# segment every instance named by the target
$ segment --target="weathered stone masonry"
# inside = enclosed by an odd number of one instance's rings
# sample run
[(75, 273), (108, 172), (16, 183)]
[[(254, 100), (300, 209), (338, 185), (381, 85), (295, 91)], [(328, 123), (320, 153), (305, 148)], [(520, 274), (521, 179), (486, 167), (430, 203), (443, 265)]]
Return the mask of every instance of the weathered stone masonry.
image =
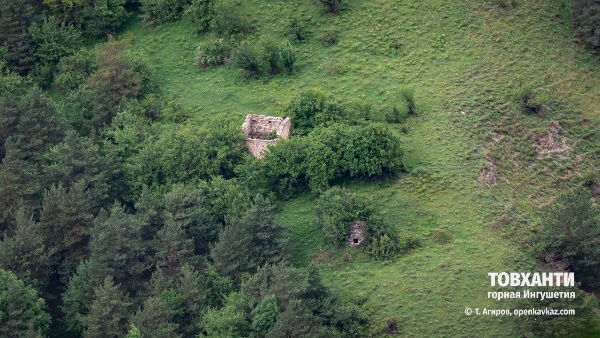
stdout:
[(280, 139), (289, 137), (291, 125), (291, 121), (289, 117), (275, 117), (262, 115), (250, 114), (246, 116), (245, 121), (242, 126), (243, 131), (246, 136), (246, 144), (251, 154), (256, 158), (263, 158), (268, 146), (277, 143)]

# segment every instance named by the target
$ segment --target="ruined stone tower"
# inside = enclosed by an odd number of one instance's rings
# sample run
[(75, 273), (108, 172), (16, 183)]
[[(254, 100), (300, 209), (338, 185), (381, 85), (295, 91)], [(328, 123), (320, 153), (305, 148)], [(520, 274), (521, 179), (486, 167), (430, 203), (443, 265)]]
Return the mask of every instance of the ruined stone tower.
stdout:
[(289, 117), (276, 117), (252, 114), (248, 114), (242, 126), (243, 131), (246, 136), (246, 144), (251, 154), (256, 158), (263, 158), (268, 146), (277, 143), (280, 139), (289, 137), (291, 125), (291, 121)]

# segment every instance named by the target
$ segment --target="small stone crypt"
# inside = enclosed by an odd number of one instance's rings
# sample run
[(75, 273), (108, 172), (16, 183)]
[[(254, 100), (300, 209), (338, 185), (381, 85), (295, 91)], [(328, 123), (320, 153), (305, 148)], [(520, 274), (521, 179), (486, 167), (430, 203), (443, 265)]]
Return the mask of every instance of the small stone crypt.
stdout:
[(263, 158), (268, 146), (278, 143), (280, 139), (289, 137), (291, 125), (291, 121), (289, 117), (276, 117), (253, 114), (248, 114), (242, 126), (242, 130), (246, 136), (246, 144), (251, 154), (256, 158)]
[(351, 246), (356, 247), (360, 246), (363, 241), (364, 241), (366, 234), (364, 230), (364, 225), (363, 221), (358, 220), (352, 225), (352, 229), (350, 233), (347, 235), (347, 244)]

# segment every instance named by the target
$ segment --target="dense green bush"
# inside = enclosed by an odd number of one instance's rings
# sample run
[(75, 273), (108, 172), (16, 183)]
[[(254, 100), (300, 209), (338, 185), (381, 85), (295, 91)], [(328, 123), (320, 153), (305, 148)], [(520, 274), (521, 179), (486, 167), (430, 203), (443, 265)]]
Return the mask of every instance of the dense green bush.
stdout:
[(147, 24), (152, 26), (161, 24), (162, 23), (179, 19), (182, 15), (188, 3), (188, 0), (140, 0), (141, 5), (142, 17)]
[(55, 88), (63, 94), (75, 89), (82, 85), (85, 81), (97, 68), (97, 63), (93, 54), (91, 51), (81, 50), (73, 55), (62, 57), (55, 68), (57, 68), (53, 84)]
[(403, 169), (402, 160), (403, 153), (398, 138), (387, 129), (378, 125), (350, 126), (343, 124), (334, 124), (329, 127), (318, 128), (306, 137), (298, 137), (281, 141), (275, 146), (270, 147), (263, 161), (253, 162), (241, 168), (241, 174), (253, 188), (263, 192), (270, 191), (283, 198), (289, 198), (303, 191), (309, 190), (315, 192), (320, 192), (326, 190), (333, 179), (344, 177), (384, 177), (393, 176)]
[(62, 0), (43, 0), (44, 4), (59, 21), (66, 24), (73, 24), (76, 28), (81, 28), (84, 33), (90, 36), (98, 36), (113, 33), (124, 24), (129, 15), (125, 9), (126, 0), (104, 0), (84, 1)]
[(75, 52), (83, 43), (80, 31), (71, 25), (66, 25), (59, 22), (54, 16), (45, 17), (41, 23), (35, 23), (30, 26), (29, 31), (33, 46), (33, 55), (37, 59), (32, 72), (38, 84), (45, 86), (49, 85), (55, 70), (55, 66), (61, 58), (69, 55)]
[(289, 73), (293, 73), (293, 67), (296, 61), (296, 55), (294, 50), (289, 42), (279, 43), (273, 39), (269, 38), (263, 38), (259, 44), (259, 50), (264, 67), (266, 68), (269, 74), (274, 75), (279, 73), (283, 68)]
[(376, 258), (382, 260), (386, 260), (392, 258), (399, 250), (398, 238), (390, 228), (384, 224), (380, 217), (376, 212), (372, 201), (362, 196), (353, 193), (343, 188), (333, 187), (321, 195), (317, 202), (315, 225), (324, 231), (325, 235), (325, 240), (329, 243), (340, 245), (344, 243), (353, 226), (356, 221), (362, 221), (365, 234), (365, 241), (360, 245), (366, 248), (367, 252)]
[(215, 0), (192, 0), (190, 5), (186, 10), (184, 14), (187, 19), (192, 22), (198, 32), (202, 32), (208, 30), (214, 17), (214, 12)]
[(231, 56), (232, 48), (230, 44), (222, 39), (213, 39), (199, 45), (196, 50), (196, 61), (199, 68), (203, 69), (212, 67), (224, 64), (227, 59)]
[(193, 125), (166, 126), (155, 140), (147, 140), (140, 152), (128, 159), (126, 163), (128, 183), (134, 196), (139, 196), (144, 186), (153, 187), (165, 186), (169, 187), (177, 183), (197, 183), (203, 180), (209, 180), (214, 176), (222, 176), (228, 178), (233, 176), (233, 169), (242, 159), (244, 149), (243, 134), (239, 130), (226, 127), (199, 128)]
[(247, 77), (258, 76), (261, 70), (259, 56), (255, 46), (249, 43), (244, 43), (238, 48), (233, 52), (232, 63), (234, 66), (242, 69)]
[(341, 120), (343, 116), (347, 115), (347, 109), (319, 90), (312, 89), (302, 92), (292, 100), (286, 110), (286, 114), (292, 119), (293, 123), (294, 132), (302, 134), (307, 134), (313, 127), (321, 125), (326, 125), (333, 122)]
[(217, 33), (222, 34), (229, 35), (246, 34), (251, 33), (254, 29), (247, 16), (240, 11), (239, 6), (239, 2), (235, 0), (219, 0), (215, 3), (214, 10), (214, 15), (212, 23), (212, 27)]
[(600, 1), (596, 0), (573, 0), (574, 15), (574, 19), (580, 34), (584, 42), (596, 49), (600, 49)]

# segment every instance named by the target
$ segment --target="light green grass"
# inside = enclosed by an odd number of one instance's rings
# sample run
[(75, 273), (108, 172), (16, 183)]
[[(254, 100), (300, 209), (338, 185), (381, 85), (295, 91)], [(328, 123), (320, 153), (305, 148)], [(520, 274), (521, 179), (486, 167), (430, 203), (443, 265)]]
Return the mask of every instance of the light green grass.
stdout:
[[(403, 336), (420, 337), (519, 337), (515, 322), (512, 318), (465, 317), (464, 307), (503, 307), (507, 304), (487, 299), (490, 271), (532, 270), (535, 263), (521, 244), (536, 226), (538, 207), (549, 201), (558, 189), (570, 184), (575, 176), (590, 169), (594, 156), (575, 144), (565, 159), (536, 160), (522, 159), (519, 152), (531, 146), (536, 127), (542, 133), (551, 120), (565, 121), (565, 134), (574, 139), (589, 131), (577, 129), (576, 111), (596, 123), (600, 108), (595, 104), (600, 93), (600, 60), (575, 44), (568, 8), (561, 5), (563, 1), (521, 0), (516, 8), (501, 11), (490, 1), (392, 0), (350, 1), (349, 10), (336, 17), (324, 17), (309, 1), (243, 1), (243, 8), (257, 25), (257, 34), (269, 34), (283, 39), (285, 20), (295, 12), (308, 22), (312, 34), (307, 42), (294, 45), (300, 58), (294, 75), (245, 80), (238, 71), (225, 66), (199, 72), (194, 63), (194, 47), (209, 36), (197, 36), (184, 20), (149, 29), (136, 22), (122, 35), (133, 40), (132, 51), (149, 61), (164, 96), (176, 99), (193, 111), (198, 124), (210, 119), (228, 119), (241, 124), (246, 113), (281, 114), (282, 107), (302, 89), (317, 87), (349, 105), (360, 104), (373, 106), (372, 119), (380, 121), (394, 105), (403, 106), (399, 94), (404, 87), (415, 88), (419, 115), (406, 120), (407, 134), (399, 133), (406, 149), (405, 162), (412, 171), (387, 187), (374, 183), (352, 183), (348, 188), (372, 198), (399, 233), (416, 234), (423, 239), (424, 246), (390, 262), (380, 263), (349, 249), (337, 250), (322, 243), (322, 233), (313, 227), (315, 196), (305, 195), (285, 203), (277, 219), (287, 226), (293, 249), (293, 261), (300, 266), (317, 259), (327, 284), (348, 300), (361, 300), (371, 320), (374, 335), (384, 329), (386, 318), (397, 318)], [(512, 96), (519, 82), (530, 83), (552, 108), (542, 117), (525, 116), (518, 112)], [(497, 157), (498, 184), (488, 189), (476, 180), (487, 150)], [(319, 36), (327, 30), (338, 30), (339, 42), (332, 46), (321, 46)], [(445, 229), (453, 238), (446, 244), (438, 244), (430, 238), (439, 229)], [(491, 225), (504, 213), (512, 215), (509, 224), (500, 227)], [(489, 132), (500, 131), (507, 141), (494, 144)], [(559, 179), (560, 173), (573, 168), (571, 177)], [(579, 154), (585, 155), (579, 165), (574, 160)], [(426, 175), (415, 175), (419, 167)]]

